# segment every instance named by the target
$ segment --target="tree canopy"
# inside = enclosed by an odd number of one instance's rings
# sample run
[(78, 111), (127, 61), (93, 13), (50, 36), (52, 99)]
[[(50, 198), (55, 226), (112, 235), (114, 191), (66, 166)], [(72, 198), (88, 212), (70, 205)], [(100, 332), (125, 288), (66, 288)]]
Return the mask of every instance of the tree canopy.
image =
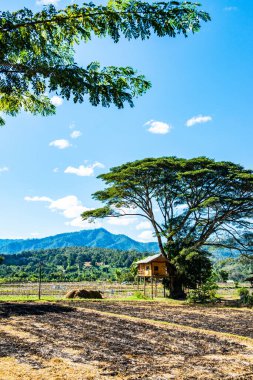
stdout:
[(189, 277), (187, 273), (194, 260), (202, 260), (207, 254), (209, 248), (222, 248), (248, 255), (253, 254), (253, 172), (231, 162), (220, 162), (204, 157), (189, 159), (171, 157), (151, 158), (128, 163), (111, 169), (109, 173), (98, 176), (108, 187), (93, 194), (93, 198), (104, 203), (104, 207), (84, 212), (82, 217), (91, 221), (97, 218), (130, 216), (134, 215), (143, 217), (151, 223), (161, 251), (169, 260), (168, 268), (171, 279), (171, 292), (180, 293), (180, 288), (188, 282)]
[[(82, 41), (87, 43), (93, 36), (102, 37), (110, 37), (116, 44), (122, 36), (129, 40), (139, 38), (143, 40), (149, 38), (153, 33), (160, 37), (166, 36), (174, 37), (178, 34), (186, 35), (199, 31), (202, 21), (210, 21), (210, 16), (199, 8), (199, 3), (173, 1), (149, 3), (134, 0), (120, 1), (111, 0), (107, 5), (96, 5), (92, 3), (85, 3), (81, 6), (74, 4), (60, 10), (51, 5), (36, 13), (26, 8), (13, 12), (0, 12), (0, 112), (14, 116), (22, 110), (28, 111), (34, 114), (48, 115), (55, 113), (55, 107), (50, 101), (48, 94), (53, 91), (63, 98), (82, 103), (87, 96), (93, 106), (100, 104), (105, 107), (115, 104), (119, 108), (123, 107), (126, 102), (133, 106), (133, 98), (146, 92), (151, 86), (150, 82), (142, 75), (138, 75), (132, 67), (119, 67), (111, 66), (101, 68), (99, 62), (92, 62), (86, 67), (79, 66), (75, 61), (74, 54), (76, 45)], [(0, 124), (4, 125), (4, 120), (0, 116)]]
[(74, 281), (97, 280), (134, 280), (134, 273), (131, 273), (131, 266), (134, 260), (140, 259), (149, 253), (143, 253), (133, 250), (122, 251), (122, 250), (111, 249), (91, 247), (66, 247), (64, 248), (59, 248), (39, 250), (25, 251), (15, 254), (5, 254), (3, 263), (0, 267), (0, 282), (17, 281), (37, 281), (39, 276), (40, 266), (42, 270), (42, 277), (43, 281)]

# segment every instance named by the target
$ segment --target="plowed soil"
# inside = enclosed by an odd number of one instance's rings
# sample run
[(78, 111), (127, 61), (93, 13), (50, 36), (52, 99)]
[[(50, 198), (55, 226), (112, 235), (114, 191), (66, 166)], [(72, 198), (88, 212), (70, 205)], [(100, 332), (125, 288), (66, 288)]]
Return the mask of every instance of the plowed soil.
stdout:
[(183, 306), (174, 306), (170, 304), (154, 302), (139, 302), (134, 304), (131, 302), (117, 303), (119, 302), (96, 302), (92, 302), (78, 303), (74, 305), (94, 310), (105, 311), (120, 314), (132, 316), (140, 318), (148, 318), (154, 320), (161, 321), (210, 330), (229, 333), (243, 336), (253, 338), (253, 309), (239, 308), (213, 307), (215, 306), (208, 307), (181, 305)]
[[(253, 313), (228, 309), (220, 310), (206, 308), (174, 307), (162, 303), (84, 302), (72, 307), (58, 304), (18, 303), (0, 303), (0, 380), (26, 379), (47, 380), (70, 380), (121, 379), (134, 380), (141, 379), (152, 380), (179, 379), (253, 379), (253, 340), (239, 337), (252, 337)], [(229, 331), (238, 336), (228, 336)], [(160, 321), (174, 322), (174, 324), (165, 323)], [(241, 327), (237, 319), (241, 317)]]

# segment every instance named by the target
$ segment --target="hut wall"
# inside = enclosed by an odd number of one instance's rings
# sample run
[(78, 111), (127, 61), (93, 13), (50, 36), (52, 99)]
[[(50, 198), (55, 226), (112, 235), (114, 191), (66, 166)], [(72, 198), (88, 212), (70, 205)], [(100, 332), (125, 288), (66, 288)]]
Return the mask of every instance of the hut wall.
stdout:
[(155, 261), (151, 263), (152, 267), (152, 272), (153, 276), (163, 276), (163, 277), (167, 275), (167, 267), (165, 262), (157, 262)]
[(158, 261), (154, 261), (149, 263), (143, 264), (139, 264), (138, 267), (138, 276), (142, 277), (146, 277), (157, 276), (166, 277), (167, 275), (167, 269), (166, 264), (163, 260), (163, 262)]
[(145, 264), (139, 264), (138, 269), (138, 275), (142, 277), (150, 277), (152, 276), (151, 267), (151, 263), (147, 263)]

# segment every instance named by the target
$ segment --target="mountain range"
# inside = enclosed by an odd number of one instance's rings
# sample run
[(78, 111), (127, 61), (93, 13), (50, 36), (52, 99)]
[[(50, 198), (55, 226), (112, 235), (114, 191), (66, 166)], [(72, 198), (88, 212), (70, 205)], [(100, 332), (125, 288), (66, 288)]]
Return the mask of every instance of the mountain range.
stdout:
[(24, 251), (57, 248), (71, 247), (75, 246), (82, 247), (96, 247), (123, 250), (135, 250), (141, 252), (159, 252), (158, 244), (154, 242), (144, 243), (136, 241), (123, 234), (116, 235), (102, 228), (98, 229), (88, 230), (83, 230), (78, 232), (66, 233), (60, 234), (39, 239), (0, 239), (0, 253), (5, 254), (12, 254)]

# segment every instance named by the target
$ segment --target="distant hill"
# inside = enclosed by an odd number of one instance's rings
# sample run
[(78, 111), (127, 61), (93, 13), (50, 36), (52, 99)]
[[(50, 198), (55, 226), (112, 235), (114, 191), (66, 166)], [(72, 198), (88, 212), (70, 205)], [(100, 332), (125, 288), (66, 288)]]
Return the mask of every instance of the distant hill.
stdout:
[(158, 244), (154, 242), (146, 243), (142, 243), (134, 240), (125, 235), (120, 234), (118, 235), (113, 234), (102, 228), (98, 229), (84, 230), (78, 232), (58, 234), (58, 235), (48, 237), (39, 239), (0, 239), (0, 253), (5, 254), (12, 254), (24, 251), (46, 249), (70, 247), (93, 247), (123, 250), (135, 250), (141, 252), (158, 252)]

